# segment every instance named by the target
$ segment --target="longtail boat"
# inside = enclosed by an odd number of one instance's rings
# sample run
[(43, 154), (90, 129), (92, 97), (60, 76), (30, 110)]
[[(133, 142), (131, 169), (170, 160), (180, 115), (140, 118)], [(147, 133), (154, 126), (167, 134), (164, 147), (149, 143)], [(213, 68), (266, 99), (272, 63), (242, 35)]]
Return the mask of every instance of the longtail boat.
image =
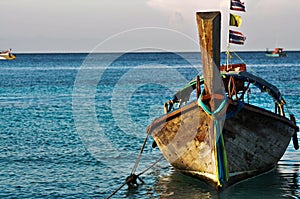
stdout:
[(265, 55), (269, 57), (287, 57), (287, 52), (286, 54), (283, 50), (283, 48), (276, 48), (272, 51), (268, 51), (270, 50), (266, 49)]
[[(166, 160), (178, 171), (197, 178), (221, 190), (233, 184), (268, 171), (274, 168), (285, 152), (292, 138), (295, 149), (299, 149), (297, 134), (299, 128), (293, 115), (286, 116), (284, 109), (285, 101), (277, 88), (263, 79), (248, 72), (244, 63), (233, 64), (228, 62), (220, 67), (220, 48), (221, 12), (216, 12), (200, 12), (196, 13), (199, 35), (203, 76), (197, 76), (174, 95), (173, 99), (164, 104), (165, 114), (155, 120), (147, 127), (147, 131), (154, 139), (153, 147), (158, 146)], [(250, 85), (258, 87), (262, 92), (266, 92), (273, 99), (275, 110), (271, 111), (253, 104), (246, 100)], [(190, 100), (191, 95), (196, 89), (196, 100)]]
[(16, 57), (17, 56), (11, 53), (11, 49), (10, 49), (6, 51), (0, 51), (0, 60), (14, 60)]

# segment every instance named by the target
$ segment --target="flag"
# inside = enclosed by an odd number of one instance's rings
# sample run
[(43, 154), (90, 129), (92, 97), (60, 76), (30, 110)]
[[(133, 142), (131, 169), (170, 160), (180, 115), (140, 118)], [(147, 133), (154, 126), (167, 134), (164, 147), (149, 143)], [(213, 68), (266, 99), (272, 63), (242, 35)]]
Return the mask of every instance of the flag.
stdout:
[(243, 1), (242, 3), (240, 0), (231, 0), (230, 8), (231, 10), (240, 11), (246, 12), (245, 10), (245, 6)]
[(229, 43), (238, 44), (243, 45), (245, 40), (246, 40), (246, 38), (242, 33), (237, 31), (229, 30)]
[(230, 26), (235, 26), (240, 27), (241, 26), (242, 20), (240, 16), (233, 14), (230, 13), (230, 18), (229, 22)]

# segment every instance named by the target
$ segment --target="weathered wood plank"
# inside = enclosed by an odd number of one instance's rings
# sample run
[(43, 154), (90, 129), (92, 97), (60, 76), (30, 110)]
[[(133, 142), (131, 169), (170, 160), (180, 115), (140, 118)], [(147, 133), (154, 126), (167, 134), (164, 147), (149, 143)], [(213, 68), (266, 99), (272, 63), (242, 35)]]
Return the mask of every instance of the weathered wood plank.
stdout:
[(220, 40), (221, 12), (198, 12), (196, 15), (199, 36), (200, 48), (202, 60), (202, 67), (205, 81), (204, 81), (209, 94), (213, 95), (217, 92), (219, 95), (220, 85), (223, 84), (219, 74), (220, 74)]

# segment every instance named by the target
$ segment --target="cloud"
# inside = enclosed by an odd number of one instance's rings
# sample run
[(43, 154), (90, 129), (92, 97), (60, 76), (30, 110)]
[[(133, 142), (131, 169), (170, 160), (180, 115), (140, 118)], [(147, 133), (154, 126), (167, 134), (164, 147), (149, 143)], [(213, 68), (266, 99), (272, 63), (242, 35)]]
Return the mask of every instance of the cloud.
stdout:
[(165, 15), (169, 18), (169, 25), (173, 28), (177, 29), (185, 23), (188, 23), (191, 19), (196, 10), (199, 6), (197, 2), (198, 1), (192, 1), (189, 3), (185, 2), (187, 1), (177, 0), (148, 0), (147, 5), (153, 9), (157, 10)]
[(191, 0), (187, 1), (179, 0), (148, 0), (147, 5), (153, 9), (157, 10), (165, 15), (169, 18), (169, 24), (171, 28), (178, 29), (183, 29), (181, 28), (187, 25), (187, 24), (190, 25), (195, 23), (195, 12), (200, 11), (225, 10), (228, 9), (229, 5), (227, 1), (223, 1), (221, 2), (217, 0), (206, 1), (202, 0)]
[(170, 25), (176, 29), (181, 29), (182, 25), (183, 23), (184, 25), (184, 18), (181, 12), (176, 11), (175, 14), (174, 12), (170, 19)]

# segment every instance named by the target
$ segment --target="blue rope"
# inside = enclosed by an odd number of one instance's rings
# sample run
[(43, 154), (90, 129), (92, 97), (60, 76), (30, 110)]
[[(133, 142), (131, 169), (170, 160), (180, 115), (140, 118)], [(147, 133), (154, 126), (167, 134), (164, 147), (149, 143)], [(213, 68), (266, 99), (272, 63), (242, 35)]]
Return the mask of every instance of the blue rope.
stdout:
[(224, 99), (217, 109), (213, 112), (211, 112), (207, 106), (203, 103), (201, 99), (202, 97), (202, 92), (198, 99), (198, 104), (206, 113), (214, 118), (216, 118), (216, 117), (218, 114), (219, 113), (225, 108), (223, 107), (226, 107), (228, 100), (226, 95)]

